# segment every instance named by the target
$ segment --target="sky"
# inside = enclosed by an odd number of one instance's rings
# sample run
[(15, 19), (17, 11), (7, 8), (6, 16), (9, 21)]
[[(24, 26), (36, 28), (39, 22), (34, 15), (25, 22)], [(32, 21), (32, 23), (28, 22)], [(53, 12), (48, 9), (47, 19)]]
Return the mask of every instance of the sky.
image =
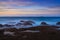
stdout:
[(0, 16), (58, 16), (56, 17), (60, 16), (60, 0), (0, 0)]

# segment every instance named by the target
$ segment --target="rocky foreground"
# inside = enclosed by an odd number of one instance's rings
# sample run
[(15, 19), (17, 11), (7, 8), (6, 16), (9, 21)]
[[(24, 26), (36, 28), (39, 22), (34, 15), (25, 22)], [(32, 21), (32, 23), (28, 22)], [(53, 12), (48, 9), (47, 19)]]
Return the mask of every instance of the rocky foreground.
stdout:
[(56, 30), (60, 27), (56, 26), (51, 26), (45, 25), (47, 26), (39, 26), (27, 28), (20, 28), (18, 29), (14, 28), (10, 28), (0, 29), (0, 40), (60, 40), (60, 30)]
[[(4, 29), (0, 28), (0, 40), (60, 40), (60, 26), (56, 26), (56, 25), (48, 25), (47, 23), (43, 22), (41, 23), (41, 25), (38, 26), (33, 26), (28, 28), (19, 28), (20, 29), (12, 28), (11, 26), (14, 26), (14, 25), (7, 25), (6, 23), (5, 25), (0, 24), (0, 27), (3, 27), (6, 26), (10, 28), (3, 28)], [(24, 27), (25, 25), (28, 25), (27, 21), (26, 24), (24, 23)], [(57, 25), (60, 25), (60, 22), (57, 23)], [(16, 25), (19, 25), (19, 26), (21, 25), (20, 23)], [(32, 25), (32, 24), (29, 24), (29, 25)], [(23, 22), (23, 21), (22, 21)], [(20, 25), (19, 24), (20, 24)]]

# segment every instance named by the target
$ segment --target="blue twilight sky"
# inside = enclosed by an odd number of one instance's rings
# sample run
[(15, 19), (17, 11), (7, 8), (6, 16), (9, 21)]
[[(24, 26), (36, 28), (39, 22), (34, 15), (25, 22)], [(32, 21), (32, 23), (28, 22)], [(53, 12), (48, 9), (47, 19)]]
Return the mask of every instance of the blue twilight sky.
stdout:
[(0, 16), (60, 16), (60, 0), (0, 0)]

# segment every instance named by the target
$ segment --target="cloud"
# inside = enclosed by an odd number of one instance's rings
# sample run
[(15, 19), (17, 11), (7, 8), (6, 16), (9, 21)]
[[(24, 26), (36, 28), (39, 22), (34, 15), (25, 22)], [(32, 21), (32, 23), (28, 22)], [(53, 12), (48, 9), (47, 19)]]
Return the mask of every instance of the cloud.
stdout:
[[(8, 16), (17, 16), (21, 15), (19, 16), (24, 15), (22, 16), (27, 15), (35, 15), (33, 16), (41, 15), (39, 16), (44, 15), (60, 15), (60, 6), (59, 5), (57, 6), (53, 5), (52, 7), (49, 3), (48, 7), (46, 3), (44, 7), (42, 4), (44, 3), (40, 3), (38, 2), (37, 4), (36, 0), (34, 3), (32, 0), (14, 0), (16, 1), (12, 0), (8, 0), (4, 1), (0, 0), (1, 1), (3, 2), (0, 2), (0, 16), (5, 16), (3, 15)], [(49, 5), (50, 5), (50, 6), (49, 7)]]
[(11, 1), (7, 2), (0, 2), (0, 8), (3, 8), (1, 7), (6, 8), (17, 8), (24, 7), (27, 6), (25, 7), (35, 5), (35, 2), (24, 2), (26, 1), (22, 2), (16, 2), (18, 1), (14, 2), (9, 2)]
[(46, 6), (44, 10), (44, 7), (39, 9), (39, 7), (37, 8), (31, 7), (33, 8), (25, 8), (13, 9), (3, 9), (6, 11), (0, 12), (0, 15), (23, 15), (32, 14), (36, 15), (37, 14), (45, 15), (46, 13), (46, 15), (51, 14), (49, 15), (60, 13), (60, 9), (58, 8), (46, 8)]
[(49, 7), (54, 6), (52, 7), (56, 6), (60, 6), (60, 3), (56, 1), (52, 0), (0, 0), (0, 4), (7, 6), (11, 6), (10, 7), (12, 6), (14, 8), (24, 6), (40, 6)]

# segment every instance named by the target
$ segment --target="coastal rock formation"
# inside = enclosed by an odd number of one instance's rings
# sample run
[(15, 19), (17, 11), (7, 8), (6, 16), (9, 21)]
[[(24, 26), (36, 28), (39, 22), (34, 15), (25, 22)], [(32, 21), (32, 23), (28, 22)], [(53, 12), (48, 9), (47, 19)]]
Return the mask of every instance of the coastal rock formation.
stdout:
[(4, 31), (14, 32), (19, 31), (15, 28), (5, 28)]
[(26, 21), (22, 24), (27, 25), (31, 25), (32, 27), (35, 22), (31, 21)]
[(49, 25), (45, 22), (41, 22), (41, 25)]
[(4, 27), (14, 27), (14, 25), (4, 24)]
[(6, 31), (5, 30), (4, 35), (9, 36), (15, 36), (14, 33), (16, 32), (12, 32)]
[(2, 23), (1, 25), (0, 23), (0, 27), (3, 27)]
[(20, 23), (17, 23), (16, 26), (21, 26), (22, 25), (24, 26), (31, 25), (31, 26), (36, 23), (32, 21), (25, 21), (21, 20)]
[(22, 22), (26, 22), (23, 20), (19, 21)]
[[(51, 26), (35, 26), (37, 27), (26, 28), (22, 28), (18, 29), (14, 28), (7, 28), (4, 30), (0, 30), (0, 40), (47, 40), (48, 38), (52, 40), (56, 40), (54, 39), (58, 40), (59, 39), (60, 40), (60, 30), (56, 30), (55, 27)], [(4, 31), (4, 35), (3, 33)]]
[(60, 22), (57, 22), (56, 25), (60, 25)]
[(23, 32), (27, 32), (36, 33), (37, 31), (37, 33), (41, 31), (37, 30), (26, 30), (24, 31), (20, 31)]
[(44, 33), (52, 32), (56, 32), (57, 31), (56, 28), (49, 26), (41, 26), (40, 29), (41, 32)]
[(16, 26), (21, 26), (23, 24), (21, 23), (17, 23)]
[(4, 35), (4, 30), (0, 30), (0, 37)]

